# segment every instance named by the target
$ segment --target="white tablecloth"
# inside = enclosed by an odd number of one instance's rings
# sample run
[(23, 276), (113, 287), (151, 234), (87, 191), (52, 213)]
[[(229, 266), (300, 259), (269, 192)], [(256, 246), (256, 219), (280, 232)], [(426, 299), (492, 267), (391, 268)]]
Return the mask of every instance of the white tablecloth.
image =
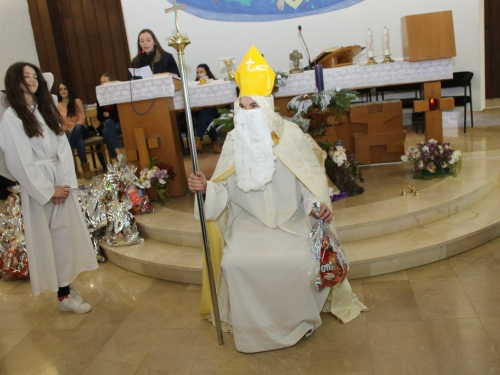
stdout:
[[(415, 62), (404, 61), (385, 64), (369, 65), (354, 65), (336, 68), (324, 69), (324, 83), (325, 89), (338, 88), (361, 88), (431, 81), (437, 81), (453, 77), (452, 59), (444, 59)], [(174, 97), (174, 109), (184, 109), (184, 103), (182, 90), (175, 92), (172, 76), (163, 76), (161, 77), (108, 84), (96, 87), (97, 99), (101, 105), (115, 104), (164, 97)], [(236, 100), (236, 83), (218, 80), (202, 85), (195, 83), (189, 83), (190, 107), (204, 107), (231, 103)], [(285, 86), (280, 88), (275, 97), (293, 96), (302, 94), (316, 92), (314, 71), (307, 71), (300, 74), (289, 75)]]

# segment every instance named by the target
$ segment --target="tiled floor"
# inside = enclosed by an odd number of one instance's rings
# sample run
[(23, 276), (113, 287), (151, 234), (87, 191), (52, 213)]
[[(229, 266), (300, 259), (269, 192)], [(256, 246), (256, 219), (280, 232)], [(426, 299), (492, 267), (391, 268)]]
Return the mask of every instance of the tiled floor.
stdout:
[[(212, 326), (198, 316), (200, 293), (199, 286), (162, 281), (135, 274), (108, 263), (103, 263), (97, 271), (80, 275), (75, 283), (94, 309), (85, 316), (57, 311), (55, 296), (48, 293), (34, 299), (28, 282), (0, 282), (0, 374), (36, 374), (41, 375), (76, 374), (148, 374), (257, 374), (414, 375), (473, 375), (500, 374), (500, 237), (490, 243), (453, 258), (413, 269), (352, 282), (354, 292), (371, 310), (345, 326), (329, 314), (323, 314), (323, 324), (310, 338), (304, 339), (293, 347), (276, 351), (253, 354), (237, 353), (231, 335), (224, 334), (225, 345), (219, 346)], [(500, 149), (500, 132), (495, 131), (490, 137), (486, 125), (500, 125), (500, 111), (485, 111), (476, 117), (476, 129), (469, 129), (466, 137), (458, 136), (452, 140), (452, 145), (465, 151)]]
[(352, 282), (354, 291), (371, 310), (345, 326), (329, 314), (323, 314), (323, 325), (309, 338), (288, 349), (248, 355), (236, 352), (231, 335), (224, 334), (225, 345), (219, 347), (213, 327), (198, 316), (200, 286), (172, 283), (138, 275), (108, 263), (101, 264), (99, 271), (81, 275), (75, 283), (94, 308), (88, 315), (57, 312), (55, 296), (48, 293), (36, 298), (31, 296), (29, 282), (0, 282), (0, 374), (121, 374), (375, 374), (383, 375), (418, 374), (500, 374), (500, 238), (462, 255), (425, 266), (396, 273)]

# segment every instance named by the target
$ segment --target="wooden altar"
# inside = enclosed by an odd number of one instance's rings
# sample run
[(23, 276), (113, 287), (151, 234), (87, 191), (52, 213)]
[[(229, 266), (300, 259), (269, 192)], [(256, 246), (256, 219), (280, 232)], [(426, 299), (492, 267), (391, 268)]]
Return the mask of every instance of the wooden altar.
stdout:
[[(172, 76), (125, 82), (96, 86), (97, 99), (101, 105), (118, 104), (127, 159), (140, 170), (146, 165), (150, 157), (154, 156), (172, 166), (177, 176), (172, 182), (169, 192), (173, 196), (181, 196), (187, 192), (186, 177), (176, 122), (176, 111), (184, 110), (183, 92), (175, 90), (175, 85)], [(403, 61), (390, 64), (364, 65), (352, 65), (324, 70), (325, 89), (340, 88), (361, 88), (420, 82), (438, 89), (441, 79), (450, 79), (453, 75), (453, 68), (451, 58), (413, 62)], [(235, 82), (218, 80), (209, 84), (201, 85), (194, 83), (189, 86), (191, 108), (209, 107), (232, 103), (237, 99)], [(287, 112), (286, 105), (293, 96), (315, 91), (315, 79), (313, 70), (298, 74), (290, 75), (285, 86), (274, 94), (276, 106), (280, 107), (283, 115), (291, 115)], [(440, 111), (435, 111), (430, 114), (434, 120), (428, 123), (426, 129), (434, 139), (442, 141), (442, 120)]]

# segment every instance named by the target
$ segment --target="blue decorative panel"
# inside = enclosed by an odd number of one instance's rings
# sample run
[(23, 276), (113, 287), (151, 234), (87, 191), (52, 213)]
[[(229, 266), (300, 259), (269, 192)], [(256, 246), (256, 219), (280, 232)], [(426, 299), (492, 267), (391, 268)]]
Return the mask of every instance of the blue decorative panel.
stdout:
[(179, 0), (178, 4), (186, 4), (185, 11), (198, 17), (212, 20), (234, 22), (257, 22), (287, 19), (329, 12), (351, 6), (364, 0), (183, 0)]

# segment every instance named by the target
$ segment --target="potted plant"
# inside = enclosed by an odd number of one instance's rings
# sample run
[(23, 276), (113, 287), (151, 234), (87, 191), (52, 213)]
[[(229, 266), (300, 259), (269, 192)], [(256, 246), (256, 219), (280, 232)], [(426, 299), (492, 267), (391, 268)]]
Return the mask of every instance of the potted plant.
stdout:
[(292, 120), (300, 126), (303, 124), (303, 118), (308, 118), (310, 121), (308, 132), (314, 137), (318, 137), (322, 136), (326, 133), (326, 129), (329, 124), (328, 118), (333, 116), (337, 119), (341, 120), (345, 117), (345, 113), (348, 111), (352, 101), (357, 98), (357, 92), (349, 89), (342, 89), (338, 88), (323, 91), (319, 93), (300, 95), (293, 98), (288, 104), (288, 109), (294, 113)]
[(146, 167), (140, 172), (140, 176), (139, 178), (142, 184), (150, 193), (151, 199), (159, 198), (164, 202), (169, 201), (168, 188), (168, 182), (175, 177), (175, 174), (172, 167), (152, 156)]

